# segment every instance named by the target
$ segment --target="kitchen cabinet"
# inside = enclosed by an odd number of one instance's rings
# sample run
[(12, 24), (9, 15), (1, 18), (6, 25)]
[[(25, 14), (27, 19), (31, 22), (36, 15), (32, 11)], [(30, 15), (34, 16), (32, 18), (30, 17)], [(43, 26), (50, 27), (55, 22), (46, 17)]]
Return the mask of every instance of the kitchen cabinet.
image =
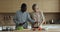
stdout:
[(16, 11), (17, 9), (18, 11), (18, 4), (17, 0), (0, 0), (0, 13), (15, 13)]
[(60, 12), (59, 9), (60, 9), (59, 6), (59, 0), (44, 0), (43, 3), (43, 11), (46, 12), (50, 12), (54, 13), (55, 12)]
[(32, 6), (34, 3), (38, 4), (39, 8), (39, 10), (44, 12), (47, 13), (45, 12), (50, 12), (55, 13), (53, 12), (57, 13), (56, 12), (60, 12), (59, 10), (60, 10), (59, 6), (60, 7), (59, 3), (60, 1), (58, 0), (0, 0), (0, 13), (15, 13), (16, 11), (20, 9), (22, 3), (26, 3), (27, 5), (27, 10), (28, 12), (32, 12)]
[(50, 13), (48, 12), (53, 13), (55, 12), (56, 13), (60, 12), (59, 9), (60, 9), (59, 6), (59, 0), (20, 0), (18, 1), (20, 5), (20, 7), (22, 3), (26, 3), (27, 5), (27, 10), (28, 12), (32, 12), (32, 5), (36, 3), (37, 5), (38, 3), (39, 9), (39, 10), (45, 12), (46, 13)]

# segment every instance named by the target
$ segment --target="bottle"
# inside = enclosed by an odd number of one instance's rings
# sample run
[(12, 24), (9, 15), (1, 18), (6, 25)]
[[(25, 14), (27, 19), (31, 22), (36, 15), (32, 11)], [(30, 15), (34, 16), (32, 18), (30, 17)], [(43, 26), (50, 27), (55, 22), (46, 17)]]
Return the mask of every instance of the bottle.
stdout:
[(54, 22), (52, 18), (52, 24)]
[(28, 29), (31, 29), (32, 28), (30, 23), (28, 26)]

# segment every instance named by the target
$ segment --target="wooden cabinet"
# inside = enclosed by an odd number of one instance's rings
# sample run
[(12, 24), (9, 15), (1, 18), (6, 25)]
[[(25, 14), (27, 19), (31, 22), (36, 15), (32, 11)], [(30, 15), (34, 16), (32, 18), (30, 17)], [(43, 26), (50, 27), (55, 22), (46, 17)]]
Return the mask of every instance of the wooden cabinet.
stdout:
[(0, 0), (0, 13), (11, 13), (16, 11), (17, 9), (18, 11), (18, 4), (17, 0)]
[(27, 5), (27, 10), (30, 12), (32, 12), (32, 5), (36, 3), (39, 7), (39, 10), (45, 12), (54, 12), (52, 13), (56, 12), (54, 13), (59, 12), (60, 12), (59, 9), (59, 0), (19, 0), (20, 2), (19, 1), (20, 5), (22, 3), (26, 3)]
[(26, 3), (27, 5), (27, 10), (28, 12), (32, 12), (32, 7), (33, 3), (34, 3), (38, 4), (39, 8), (39, 10), (43, 11), (44, 12), (60, 12), (59, 9), (59, 0), (0, 0), (0, 13), (3, 13), (1, 12), (6, 13), (6, 12), (9, 13), (14, 13), (18, 10), (20, 9), (22, 3)]
[(60, 12), (59, 9), (59, 0), (44, 0), (43, 3), (43, 11), (46, 12)]

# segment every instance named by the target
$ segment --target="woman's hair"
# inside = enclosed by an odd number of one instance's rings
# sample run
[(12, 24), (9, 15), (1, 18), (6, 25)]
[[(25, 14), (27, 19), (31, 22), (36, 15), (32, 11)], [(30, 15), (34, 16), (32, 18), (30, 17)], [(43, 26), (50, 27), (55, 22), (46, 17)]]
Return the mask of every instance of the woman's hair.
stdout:
[(32, 7), (33, 10), (35, 10), (35, 8), (36, 4), (33, 4)]

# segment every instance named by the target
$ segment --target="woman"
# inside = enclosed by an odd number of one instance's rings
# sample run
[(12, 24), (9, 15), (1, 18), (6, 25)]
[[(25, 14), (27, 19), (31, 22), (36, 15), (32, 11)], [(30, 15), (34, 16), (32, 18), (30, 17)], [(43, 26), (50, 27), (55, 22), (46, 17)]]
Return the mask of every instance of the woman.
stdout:
[(31, 18), (37, 22), (37, 23), (32, 25), (32, 28), (39, 28), (39, 26), (43, 24), (45, 21), (45, 19), (43, 13), (40, 11), (39, 10), (38, 5), (34, 4), (33, 4), (32, 8), (34, 12), (31, 13)]

